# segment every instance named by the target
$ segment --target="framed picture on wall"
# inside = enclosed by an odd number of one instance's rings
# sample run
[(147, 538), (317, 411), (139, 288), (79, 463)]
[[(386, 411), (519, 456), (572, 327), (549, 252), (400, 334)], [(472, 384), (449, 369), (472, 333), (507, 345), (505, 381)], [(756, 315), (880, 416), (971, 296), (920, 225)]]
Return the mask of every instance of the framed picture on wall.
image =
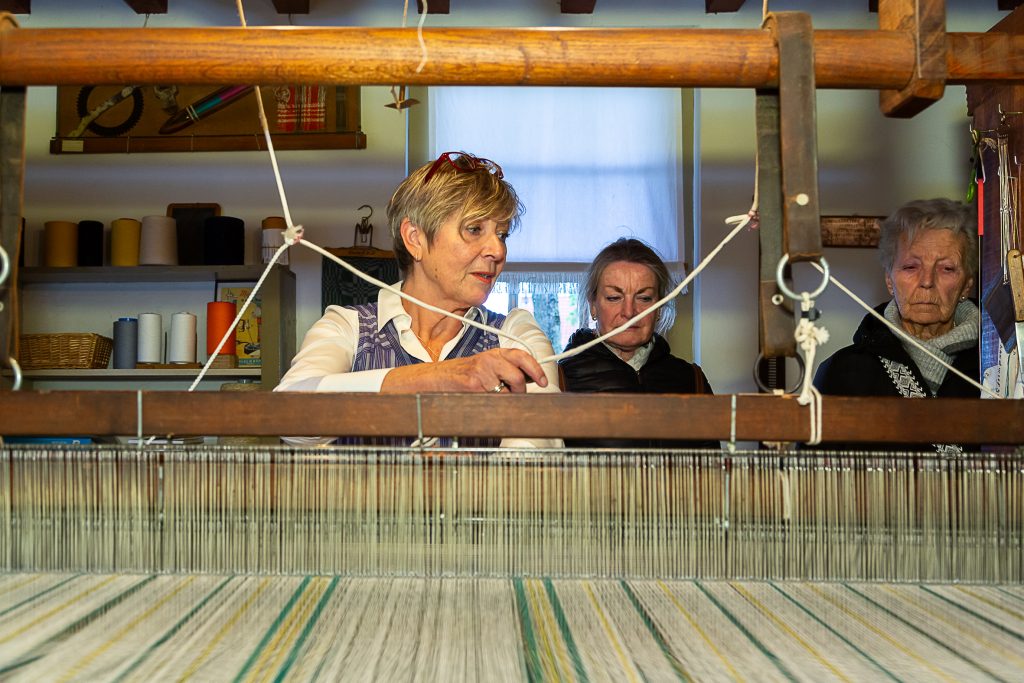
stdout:
[[(57, 89), (56, 131), (49, 148), (52, 154), (230, 151), (254, 151), (266, 149), (253, 86), (127, 86), (62, 86)], [(321, 149), (361, 149), (367, 146), (360, 119), (360, 88), (356, 86), (262, 86), (260, 91), (275, 149), (288, 150)]]

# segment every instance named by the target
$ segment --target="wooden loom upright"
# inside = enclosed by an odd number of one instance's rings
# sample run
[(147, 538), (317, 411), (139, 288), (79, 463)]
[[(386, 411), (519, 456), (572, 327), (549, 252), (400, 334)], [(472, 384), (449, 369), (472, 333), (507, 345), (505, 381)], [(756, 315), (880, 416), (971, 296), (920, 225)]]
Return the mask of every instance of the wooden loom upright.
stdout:
[[(296, 28), (96, 29), (20, 29), (7, 15), (0, 30), (0, 74), (4, 164), (0, 242), (14, 255), (22, 197), (25, 86), (177, 82), (201, 84), (248, 83), (567, 85), (758, 88), (767, 92), (781, 89), (779, 31), (678, 29), (426, 29), (431, 59), (420, 73), (413, 70), (420, 58), (415, 30), (383, 28)], [(480, 397), (460, 395), (374, 396), (152, 392), (7, 392), (0, 390), (0, 435), (144, 434), (177, 435), (289, 435), (298, 432), (357, 436), (443, 434), (471, 437), (501, 434), (513, 423), (524, 437), (619, 437), (807, 441), (809, 433), (807, 410), (790, 398), (759, 396), (670, 396), (621, 398), (593, 395), (501, 396), (501, 411), (472, 412)], [(816, 88), (879, 88), (883, 112), (896, 116), (912, 115), (941, 96), (945, 85), (1020, 81), (1024, 76), (1024, 35), (946, 33), (943, 0), (879, 2), (880, 30), (811, 30), (806, 21), (803, 42), (814, 44), (810, 64)], [(822, 409), (825, 441), (915, 443), (923, 441), (1024, 444), (1024, 408), (1019, 401), (859, 399), (826, 396)], [(787, 100), (781, 101), (782, 166), (779, 227), (788, 243), (799, 227), (805, 247), (787, 247), (792, 260), (814, 260), (819, 252), (816, 192), (786, 186), (794, 178), (802, 182), (815, 178), (814, 149), (798, 149), (786, 140)], [(8, 367), (11, 281), (0, 292), (0, 366)], [(762, 322), (763, 339), (788, 334), (791, 319)], [(761, 347), (765, 355), (786, 354), (786, 343)], [(812, 201), (797, 205), (795, 195), (803, 193)], [(774, 293), (762, 280), (762, 300)]]

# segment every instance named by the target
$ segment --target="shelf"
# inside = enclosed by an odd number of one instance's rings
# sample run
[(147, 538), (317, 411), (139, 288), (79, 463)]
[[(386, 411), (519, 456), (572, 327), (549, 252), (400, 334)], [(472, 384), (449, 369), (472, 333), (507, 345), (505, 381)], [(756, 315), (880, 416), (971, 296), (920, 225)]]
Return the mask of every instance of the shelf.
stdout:
[[(266, 142), (261, 132), (254, 132), (249, 134), (235, 135), (126, 136), (120, 137), (80, 137), (76, 138), (56, 137), (50, 140), (50, 154), (112, 153), (179, 152), (236, 151), (266, 151)], [(322, 149), (366, 149), (366, 136), (361, 131), (333, 133), (293, 133), (272, 135), (273, 145), (277, 151)]]
[[(181, 369), (47, 369), (23, 371), (23, 378), (40, 381), (98, 381), (191, 380), (198, 376), (200, 370), (193, 368)], [(261, 378), (261, 367), (249, 368), (216, 368), (208, 370), (204, 378), (234, 379)]]
[[(153, 282), (254, 282), (260, 277), (265, 268), (264, 264), (240, 265), (151, 266), (106, 267), (24, 267), (19, 269), (19, 282), (23, 284), (42, 283), (130, 283)], [(286, 270), (288, 266), (274, 266)]]
[[(151, 266), (116, 267), (73, 267), (69, 268), (27, 267), (19, 270), (19, 284), (24, 286), (37, 284), (70, 285), (85, 283), (120, 285), (136, 285), (140, 283), (254, 283), (262, 276), (266, 266), (262, 264), (241, 265)], [(262, 368), (216, 369), (204, 376), (223, 380), (259, 378), (262, 389), (269, 391), (277, 385), (294, 356), (296, 343), (295, 316), (295, 275), (288, 266), (278, 264), (271, 269), (261, 288), (262, 310), (261, 341)], [(155, 369), (101, 370), (38, 370), (24, 373), (26, 380), (44, 383), (71, 382), (94, 382), (109, 386), (114, 382), (177, 382), (190, 381), (198, 375), (198, 369)], [(118, 287), (113, 289), (128, 291), (131, 287)]]

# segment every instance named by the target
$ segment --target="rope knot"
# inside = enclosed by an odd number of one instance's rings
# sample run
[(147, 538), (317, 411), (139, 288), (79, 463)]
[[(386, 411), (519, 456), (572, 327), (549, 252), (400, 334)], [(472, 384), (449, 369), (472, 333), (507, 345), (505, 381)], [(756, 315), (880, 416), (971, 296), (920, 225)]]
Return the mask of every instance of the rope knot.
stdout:
[(291, 246), (298, 242), (302, 239), (304, 233), (304, 229), (302, 225), (293, 225), (285, 230), (283, 236), (285, 243)]

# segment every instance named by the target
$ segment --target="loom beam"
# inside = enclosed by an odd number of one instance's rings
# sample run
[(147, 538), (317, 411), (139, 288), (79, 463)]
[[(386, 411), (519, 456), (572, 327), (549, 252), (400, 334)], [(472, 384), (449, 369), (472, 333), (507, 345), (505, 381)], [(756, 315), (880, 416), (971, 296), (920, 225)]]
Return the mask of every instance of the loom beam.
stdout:
[[(693, 29), (643, 29), (441, 28), (424, 30), (429, 59), (421, 72), (415, 72), (421, 56), (415, 29), (354, 27), (332, 28), (285, 28), (22, 29), (0, 33), (0, 85), (117, 85), (127, 83), (187, 82), (195, 85), (317, 83), (340, 85), (545, 85), (760, 88), (778, 86), (778, 56), (770, 32), (759, 30)], [(819, 30), (814, 32), (815, 76), (819, 88), (894, 89), (906, 87), (915, 78), (917, 52), (914, 34), (906, 31), (865, 30)], [(958, 84), (1024, 78), (1024, 37), (1001, 34), (946, 33), (947, 83)]]
[[(733, 413), (731, 395), (629, 395), (544, 394), (530, 395), (429, 394), (419, 395), (182, 392), (76, 391), (46, 392), (0, 392), (0, 433), (8, 436), (45, 435), (64, 436), (89, 435), (264, 435), (418, 436), (421, 425), (423, 435), (475, 437), (503, 435), (528, 437), (678, 439), (731, 439), (793, 442), (809, 440), (809, 412), (791, 396), (737, 395)], [(901, 398), (857, 398), (825, 396), (823, 400), (824, 440), (857, 443), (908, 443), (945, 442), (995, 444), (1024, 444), (1024, 401), (984, 401), (972, 399), (946, 399), (939, 401), (911, 401)]]

